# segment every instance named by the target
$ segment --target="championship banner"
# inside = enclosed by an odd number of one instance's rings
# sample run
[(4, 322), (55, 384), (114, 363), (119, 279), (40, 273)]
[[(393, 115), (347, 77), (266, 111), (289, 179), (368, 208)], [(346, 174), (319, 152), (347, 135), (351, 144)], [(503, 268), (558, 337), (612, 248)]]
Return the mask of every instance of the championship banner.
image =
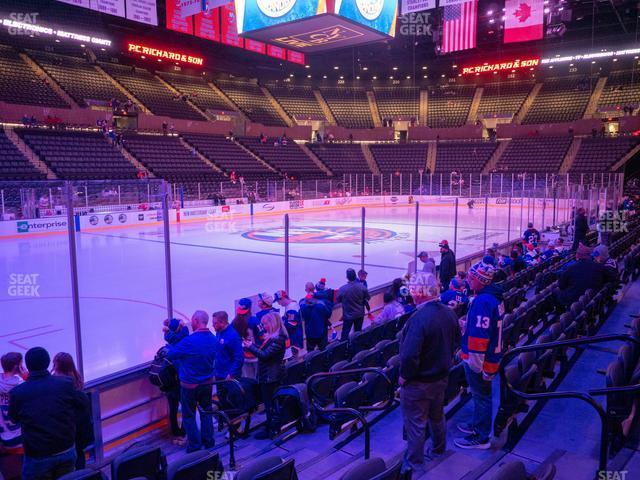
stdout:
[(99, 12), (121, 17), (125, 18), (125, 4), (124, 0), (91, 0), (91, 9)]
[[(180, 15), (184, 18), (192, 16), (197, 14), (205, 10), (205, 0), (177, 0), (180, 10)], [(174, 0), (167, 0), (167, 4), (168, 3)]]
[(194, 32), (196, 36), (202, 38), (218, 42), (220, 41), (220, 22), (218, 9), (214, 9), (199, 13), (194, 16), (195, 25)]
[(402, 0), (401, 7), (401, 13), (402, 15), (419, 12), (436, 8), (436, 0)]
[(457, 5), (465, 3), (468, 0), (439, 0), (439, 7), (444, 7)]
[(157, 26), (158, 22), (157, 9), (156, 0), (126, 0), (126, 13), (128, 19), (142, 23)]
[(220, 7), (221, 37), (222, 43), (236, 47), (243, 48), (243, 38), (239, 37), (237, 27), (237, 21), (236, 14), (233, 2)]
[(168, 0), (166, 3), (166, 28), (175, 31), (187, 34), (193, 34), (193, 21), (192, 17), (185, 17), (182, 15), (181, 4), (181, 0)]

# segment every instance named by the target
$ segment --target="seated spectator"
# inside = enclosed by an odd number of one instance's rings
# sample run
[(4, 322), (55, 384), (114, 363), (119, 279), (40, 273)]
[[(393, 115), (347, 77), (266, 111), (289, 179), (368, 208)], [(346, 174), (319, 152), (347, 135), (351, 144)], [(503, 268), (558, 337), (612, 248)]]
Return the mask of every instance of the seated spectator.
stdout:
[(392, 320), (396, 319), (401, 316), (405, 313), (405, 308), (391, 292), (385, 292), (383, 298), (384, 306), (380, 314), (375, 318), (374, 323), (379, 324)]
[(75, 441), (76, 437), (77, 421), (89, 408), (86, 396), (75, 388), (70, 378), (51, 375), (48, 370), (50, 363), (49, 353), (43, 347), (35, 347), (26, 352), (25, 361), (29, 374), (27, 381), (14, 387), (10, 393), (8, 417), (12, 422), (21, 426), (25, 453), (22, 474), (23, 480), (31, 480), (45, 478), (57, 478), (75, 470), (76, 458)]
[(405, 313), (415, 310), (415, 303), (410, 290), (405, 284), (404, 280), (401, 278), (397, 278), (393, 280), (390, 290), (390, 292), (403, 307), (405, 309)]
[(615, 260), (609, 256), (609, 251), (607, 246), (603, 245), (598, 245), (594, 250), (592, 256), (595, 262), (603, 266), (606, 276), (606, 281), (607, 283), (619, 281), (619, 274), (617, 264)]
[[(93, 424), (90, 409), (87, 407), (77, 419), (76, 428), (76, 435), (75, 446), (77, 457), (75, 466), (76, 470), (84, 469), (86, 465), (85, 450), (94, 440)], [(82, 376), (76, 367), (72, 357), (69, 353), (61, 352), (54, 356), (52, 374), (58, 376), (70, 377), (74, 386), (78, 392), (86, 397), (87, 404), (89, 404), (89, 399), (83, 391), (84, 387), (84, 382)]]
[(514, 249), (511, 253), (511, 259), (513, 263), (512, 270), (514, 274), (516, 274), (526, 269), (527, 265), (523, 258), (521, 256), (518, 250)]
[(273, 395), (284, 375), (284, 358), (288, 339), (286, 330), (282, 323), (280, 315), (276, 312), (269, 312), (260, 319), (265, 334), (263, 343), (257, 344), (245, 340), (242, 346), (258, 358), (258, 380), (267, 419), (265, 429), (256, 434), (255, 439), (261, 439), (272, 438), (275, 434), (272, 416), (272, 401)]
[(21, 353), (15, 352), (10, 352), (0, 357), (0, 362), (3, 372), (0, 376), (0, 442), (3, 452), (0, 456), (0, 472), (2, 472), (7, 480), (19, 479), (23, 452), (21, 431), (20, 426), (15, 424), (8, 418), (7, 414), (9, 407), (9, 394), (14, 387), (23, 383), (23, 378), (25, 374), (22, 363), (23, 357)]
[(526, 252), (524, 256), (524, 260), (527, 266), (537, 265), (540, 261), (537, 249), (533, 244), (526, 244)]
[(467, 297), (471, 294), (471, 289), (468, 281), (467, 280), (467, 273), (464, 271), (458, 271), (456, 277), (463, 285), (462, 293), (463, 292)]
[(568, 307), (589, 289), (596, 291), (600, 290), (607, 280), (607, 274), (602, 265), (593, 261), (591, 257), (592, 249), (580, 243), (576, 252), (576, 261), (561, 272), (558, 281), (559, 291), (557, 295), (557, 301), (563, 306)]

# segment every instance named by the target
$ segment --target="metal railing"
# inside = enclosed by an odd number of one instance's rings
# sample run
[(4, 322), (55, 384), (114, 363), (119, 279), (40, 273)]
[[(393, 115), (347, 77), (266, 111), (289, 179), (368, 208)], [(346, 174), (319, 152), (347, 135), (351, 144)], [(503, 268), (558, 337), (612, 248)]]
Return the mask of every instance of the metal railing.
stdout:
[(625, 334), (612, 334), (578, 339), (557, 341), (553, 342), (518, 347), (504, 354), (499, 367), (502, 388), (526, 400), (538, 400), (545, 401), (555, 399), (575, 399), (586, 403), (594, 409), (600, 418), (601, 426), (599, 462), (599, 471), (605, 471), (607, 467), (609, 445), (608, 441), (609, 429), (608, 417), (606, 411), (594, 397), (615, 393), (627, 393), (640, 392), (640, 384), (621, 387), (611, 387), (589, 390), (585, 392), (575, 391), (556, 391), (532, 393), (527, 393), (517, 389), (510, 383), (506, 374), (506, 368), (513, 359), (521, 353), (530, 352), (560, 348), (577, 347), (613, 341), (622, 341), (631, 342), (640, 348), (640, 339)]

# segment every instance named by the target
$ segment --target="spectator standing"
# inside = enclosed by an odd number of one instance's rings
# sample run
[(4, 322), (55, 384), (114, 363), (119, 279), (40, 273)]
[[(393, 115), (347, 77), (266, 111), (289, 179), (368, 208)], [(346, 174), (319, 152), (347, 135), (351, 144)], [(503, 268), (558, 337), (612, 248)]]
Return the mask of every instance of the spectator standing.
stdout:
[[(166, 357), (177, 365), (181, 388), (181, 401), (183, 424), (187, 434), (187, 453), (199, 450), (203, 447), (207, 449), (214, 447), (214, 436), (212, 412), (212, 386), (214, 379), (214, 363), (218, 344), (215, 337), (208, 327), (209, 318), (207, 313), (203, 311), (197, 311), (192, 315), (191, 326), (192, 333), (175, 344), (170, 346)], [(201, 431), (196, 422), (196, 410), (200, 412)]]
[(574, 239), (573, 244), (571, 250), (575, 252), (578, 248), (578, 245), (584, 241), (589, 231), (589, 227), (588, 222), (584, 208), (579, 208), (576, 215), (574, 225)]
[(267, 420), (265, 429), (256, 435), (255, 439), (265, 439), (270, 438), (275, 434), (272, 416), (272, 401), (273, 395), (284, 375), (284, 358), (286, 350), (287, 336), (286, 330), (282, 323), (280, 315), (276, 312), (271, 312), (261, 317), (261, 323), (265, 333), (264, 340), (260, 345), (245, 340), (242, 346), (258, 358), (258, 380), (262, 399), (264, 403)]
[(460, 316), (465, 314), (469, 304), (469, 300), (468, 297), (464, 291), (464, 284), (457, 278), (453, 278), (450, 283), (449, 289), (442, 293), (440, 297), (440, 301), (451, 308)]
[(49, 353), (43, 347), (33, 347), (26, 353), (25, 361), (29, 374), (27, 381), (14, 387), (10, 393), (8, 417), (12, 422), (21, 426), (25, 453), (22, 474), (23, 480), (31, 480), (45, 478), (56, 478), (75, 470), (76, 455), (75, 444), (77, 419), (87, 411), (89, 407), (86, 396), (77, 390), (70, 378), (51, 375), (48, 370), (50, 363)]
[(341, 340), (348, 340), (352, 326), (356, 332), (362, 330), (365, 312), (365, 306), (370, 298), (368, 290), (363, 284), (357, 281), (357, 276), (354, 269), (349, 268), (346, 273), (348, 283), (344, 285), (338, 290), (337, 301), (342, 304), (343, 312), (343, 323), (342, 327)]
[(219, 311), (212, 314), (213, 326), (216, 333), (216, 340), (217, 344), (214, 369), (216, 380), (222, 380), (239, 379), (241, 376), (244, 357), (241, 337), (234, 328), (230, 328), (227, 311)]
[[(320, 350), (324, 350), (327, 345), (328, 328), (330, 324), (330, 319), (332, 311), (327, 302), (319, 298), (314, 297), (312, 288), (300, 302), (300, 313), (306, 336), (306, 345), (307, 351), (313, 351), (316, 347)], [(307, 286), (313, 287), (312, 283), (308, 281)]]
[(471, 288), (477, 295), (473, 300), (467, 314), (466, 326), (461, 343), (462, 351), (461, 356), (465, 363), (464, 367), (467, 380), (472, 396), (474, 410), (471, 423), (459, 424), (457, 428), (467, 436), (453, 441), (458, 447), (466, 449), (487, 449), (491, 447), (490, 438), (492, 422), (492, 381), (498, 370), (501, 354), (501, 325), (499, 321), (502, 298), (502, 288), (492, 282), (496, 271), (493, 265), (482, 261), (471, 267), (468, 277)]
[[(185, 437), (186, 433), (182, 424), (178, 422), (178, 412), (180, 403), (181, 389), (179, 381), (176, 381), (175, 385), (168, 388), (164, 392), (168, 402), (169, 410), (169, 421), (174, 444), (182, 446), (186, 443)], [(189, 335), (189, 330), (182, 322), (176, 319), (165, 320), (163, 329), (165, 342), (169, 345), (175, 344)], [(177, 371), (174, 364), (175, 377), (177, 380)], [(165, 355), (167, 350), (165, 348)]]
[(299, 305), (296, 301), (292, 300), (284, 290), (279, 290), (274, 297), (276, 303), (283, 308), (282, 316), (290, 341), (293, 356), (297, 356), (299, 351), (304, 348), (304, 334)]
[[(364, 285), (367, 289), (368, 291), (368, 283), (367, 281), (368, 273), (365, 269), (361, 269), (357, 272), (358, 280), (359, 282)], [(365, 308), (370, 319), (372, 319), (371, 310), (371, 308), (369, 303), (368, 300), (365, 304)]]
[[(236, 310), (236, 315), (231, 325), (239, 335), (242, 341), (255, 342), (253, 331), (250, 327), (252, 320), (252, 316), (251, 312), (252, 304), (251, 300), (247, 298), (242, 298), (238, 303)], [(242, 368), (242, 377), (256, 379), (258, 362), (256, 357), (247, 350), (243, 350), (244, 361)]]
[(534, 224), (530, 221), (527, 226), (527, 230), (524, 232), (522, 237), (523, 243), (536, 245), (540, 242), (541, 236), (538, 230), (534, 228)]
[(0, 470), (8, 480), (19, 479), (23, 453), (21, 431), (20, 426), (15, 424), (9, 419), (7, 414), (9, 407), (9, 396), (12, 389), (23, 382), (23, 378), (25, 374), (22, 364), (23, 358), (21, 353), (15, 352), (8, 352), (0, 358), (0, 362), (3, 372), (0, 376), (0, 444), (4, 453), (0, 457)]
[(279, 313), (277, 309), (273, 308), (274, 299), (273, 296), (265, 292), (258, 294), (258, 306), (260, 309), (252, 319), (251, 317), (249, 326), (253, 329), (254, 340), (256, 344), (262, 344), (264, 340), (264, 331), (261, 322), (262, 317), (270, 313), (275, 312)]
[(439, 268), (440, 280), (443, 290), (448, 288), (451, 280), (456, 274), (456, 261), (454, 252), (450, 248), (447, 240), (442, 240), (439, 244), (441, 255), (441, 260)]
[(437, 297), (431, 297), (410, 317), (404, 330), (400, 351), (400, 399), (407, 439), (407, 451), (405, 455), (404, 470), (411, 468), (418, 477), (423, 471), (425, 455), (424, 448), (427, 424), (431, 432), (432, 446), (426, 458), (431, 459), (443, 454), (446, 449), (446, 427), (444, 413), (445, 392), (447, 387), (449, 370), (453, 362), (454, 355), (460, 341), (460, 333), (457, 317), (452, 310), (438, 301)]
[[(84, 469), (86, 465), (85, 450), (94, 440), (93, 425), (90, 409), (88, 408), (83, 410), (79, 417), (77, 418), (76, 429), (75, 447), (77, 457), (75, 465), (76, 470)], [(84, 382), (82, 376), (76, 367), (72, 357), (69, 353), (61, 352), (54, 356), (52, 374), (58, 376), (63, 376), (71, 379), (75, 388), (81, 395), (85, 396), (87, 405), (89, 405), (89, 399), (83, 391), (84, 387)]]

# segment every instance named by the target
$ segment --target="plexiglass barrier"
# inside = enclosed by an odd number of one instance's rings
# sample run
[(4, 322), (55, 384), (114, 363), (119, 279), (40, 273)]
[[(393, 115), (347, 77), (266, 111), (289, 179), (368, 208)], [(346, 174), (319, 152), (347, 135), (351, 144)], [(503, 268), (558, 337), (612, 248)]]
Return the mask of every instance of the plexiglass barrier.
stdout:
[(0, 223), (0, 274), (2, 278), (0, 340), (0, 352), (19, 351), (41, 344), (53, 354), (64, 351), (72, 354), (89, 382), (148, 363), (162, 343), (162, 321), (170, 316), (187, 321), (195, 310), (234, 312), (235, 301), (246, 296), (256, 301), (258, 293), (286, 290), (294, 301), (305, 296), (305, 284), (325, 278), (330, 289), (344, 285), (346, 268), (367, 270), (369, 288), (377, 288), (422, 266), (415, 254), (424, 250), (440, 264), (439, 242), (446, 240), (459, 259), (520, 238), (530, 221), (539, 229), (573, 222), (575, 209), (583, 207), (594, 229), (600, 215), (620, 203), (623, 178), (614, 174), (567, 176), (536, 174), (444, 175), (419, 173), (399, 175), (345, 175), (329, 179), (307, 180), (276, 179), (222, 184), (171, 185), (160, 180), (64, 182), (60, 181), (0, 183), (3, 219)]

